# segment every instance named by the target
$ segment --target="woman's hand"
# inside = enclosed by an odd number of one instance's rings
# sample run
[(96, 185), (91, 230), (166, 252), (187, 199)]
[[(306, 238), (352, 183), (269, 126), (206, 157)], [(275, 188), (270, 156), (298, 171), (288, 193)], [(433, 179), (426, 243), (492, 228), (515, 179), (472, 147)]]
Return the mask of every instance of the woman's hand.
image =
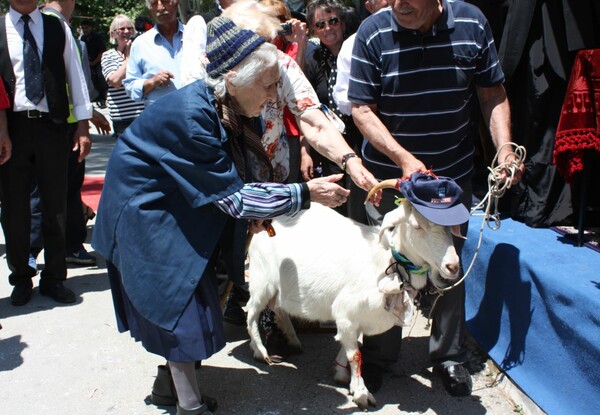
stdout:
[(350, 191), (334, 183), (338, 181), (343, 177), (343, 173), (314, 179), (307, 182), (310, 192), (310, 197), (312, 202), (316, 202), (328, 207), (338, 207), (347, 201)]

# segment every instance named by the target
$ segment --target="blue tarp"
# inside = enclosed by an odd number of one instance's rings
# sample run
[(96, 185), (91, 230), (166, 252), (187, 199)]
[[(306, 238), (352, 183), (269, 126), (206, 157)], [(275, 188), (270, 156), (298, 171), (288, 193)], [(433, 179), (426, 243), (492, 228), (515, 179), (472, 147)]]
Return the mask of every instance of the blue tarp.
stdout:
[[(498, 231), (484, 229), (482, 245), (472, 271), (466, 282), (466, 314), (468, 330), (489, 353), (492, 358), (508, 375), (525, 392), (548, 414), (585, 414), (600, 413), (600, 254), (586, 247), (576, 247), (568, 239), (549, 229), (535, 229), (506, 218)], [(470, 222), (467, 242), (463, 251), (464, 267), (468, 267), (477, 245), (482, 218), (474, 217)]]

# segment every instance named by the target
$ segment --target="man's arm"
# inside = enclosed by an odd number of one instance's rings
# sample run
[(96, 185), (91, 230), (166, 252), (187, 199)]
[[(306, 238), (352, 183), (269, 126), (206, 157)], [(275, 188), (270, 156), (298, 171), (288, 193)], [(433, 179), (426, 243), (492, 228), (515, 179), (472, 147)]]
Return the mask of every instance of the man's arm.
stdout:
[(355, 124), (362, 134), (364, 138), (380, 152), (384, 154), (398, 166), (402, 169), (402, 173), (405, 177), (410, 175), (414, 172), (426, 170), (426, 166), (419, 160), (406, 150), (395, 140), (376, 114), (377, 108), (376, 104), (358, 104), (352, 103), (352, 116)]
[[(321, 154), (337, 164), (341, 166), (344, 155), (354, 153), (340, 133), (321, 111), (322, 110), (312, 109), (303, 112), (297, 119), (305, 140), (315, 149)], [(346, 171), (350, 176), (356, 185), (365, 190), (370, 190), (377, 182), (373, 175), (363, 166), (360, 157), (354, 157), (346, 159)]]
[(65, 35), (65, 48), (63, 54), (67, 76), (67, 80), (69, 91), (69, 97), (73, 105), (72, 115), (78, 120), (78, 126), (74, 138), (73, 151), (79, 150), (79, 156), (78, 161), (81, 162), (89, 153), (91, 149), (91, 143), (88, 120), (92, 118), (93, 107), (90, 101), (79, 53), (74, 39), (68, 26), (64, 23)]
[(127, 64), (125, 78), (122, 82), (126, 90), (128, 96), (135, 101), (140, 101), (152, 91), (157, 88), (167, 85), (174, 76), (170, 71), (163, 70), (148, 79), (144, 78), (144, 74), (140, 69), (139, 61), (140, 59), (139, 55), (140, 51), (134, 43), (130, 52), (130, 57)]
[[(497, 151), (500, 151), (498, 158), (499, 163), (509, 162), (513, 160), (512, 147), (503, 145), (511, 142), (511, 121), (510, 108), (505, 89), (502, 85), (492, 87), (477, 87), (477, 92), (484, 120), (489, 129), (492, 139)], [(521, 163), (512, 184), (519, 182), (525, 170), (525, 165)]]

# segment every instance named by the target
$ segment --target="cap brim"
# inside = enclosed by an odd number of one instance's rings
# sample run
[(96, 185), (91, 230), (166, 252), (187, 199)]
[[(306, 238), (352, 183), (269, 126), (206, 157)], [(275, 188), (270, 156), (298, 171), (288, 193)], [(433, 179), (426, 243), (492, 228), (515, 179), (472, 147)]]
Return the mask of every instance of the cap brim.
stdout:
[(427, 219), (433, 223), (444, 226), (460, 225), (468, 221), (470, 216), (469, 212), (463, 204), (458, 204), (452, 207), (440, 209), (438, 208), (431, 208), (413, 203), (413, 205), (417, 210), (420, 213)]

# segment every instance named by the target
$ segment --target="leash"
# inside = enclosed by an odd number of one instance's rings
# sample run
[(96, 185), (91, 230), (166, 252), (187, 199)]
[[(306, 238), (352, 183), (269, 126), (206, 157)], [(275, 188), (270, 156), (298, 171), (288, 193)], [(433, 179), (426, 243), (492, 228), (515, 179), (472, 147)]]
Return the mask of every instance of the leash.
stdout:
[[(480, 216), (483, 218), (479, 233), (478, 241), (474, 255), (467, 270), (459, 280), (447, 287), (438, 287), (433, 281), (429, 280), (434, 288), (428, 293), (437, 295), (429, 311), (428, 324), (431, 327), (431, 317), (439, 299), (446, 292), (463, 283), (472, 270), (480, 249), (482, 242), (483, 232), (486, 222), (491, 230), (498, 230), (501, 226), (500, 215), (498, 209), (499, 199), (511, 188), (520, 165), (525, 162), (526, 154), (526, 150), (524, 147), (511, 142), (502, 145), (497, 151), (491, 164), (488, 168), (489, 173), (487, 179), (488, 187), (488, 191), (484, 198), (476, 206), (471, 209), (470, 215), (476, 217)], [(511, 146), (513, 151), (507, 156), (513, 159), (509, 162), (499, 162), (498, 159), (500, 152), (505, 146)], [(509, 173), (505, 179), (501, 178), (504, 171)], [(395, 261), (400, 262), (396, 255), (392, 251)], [(484, 213), (474, 213), (482, 209)], [(494, 226), (490, 225), (493, 219)]]

